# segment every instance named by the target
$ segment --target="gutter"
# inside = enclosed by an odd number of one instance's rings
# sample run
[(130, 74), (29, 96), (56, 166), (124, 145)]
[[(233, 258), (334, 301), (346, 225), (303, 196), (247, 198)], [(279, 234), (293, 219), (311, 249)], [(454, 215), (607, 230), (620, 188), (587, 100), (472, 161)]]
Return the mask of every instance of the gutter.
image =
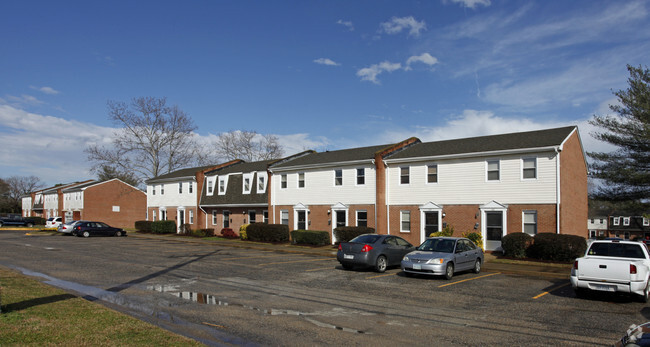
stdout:
[(556, 215), (556, 234), (560, 234), (560, 221), (561, 221), (560, 217), (561, 189), (561, 179), (560, 174), (561, 176), (560, 163), (560, 153), (562, 150), (562, 146), (557, 146), (559, 147), (555, 147), (556, 157)]

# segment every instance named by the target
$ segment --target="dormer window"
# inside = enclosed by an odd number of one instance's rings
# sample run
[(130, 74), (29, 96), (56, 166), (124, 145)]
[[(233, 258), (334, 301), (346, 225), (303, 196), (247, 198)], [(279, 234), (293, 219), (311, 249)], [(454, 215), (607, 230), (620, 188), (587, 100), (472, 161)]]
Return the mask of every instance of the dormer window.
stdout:
[(265, 192), (266, 184), (265, 176), (261, 175), (263, 174), (258, 173), (257, 180), (258, 182), (257, 193), (263, 193)]
[(213, 185), (213, 181), (209, 178), (207, 180), (207, 193), (208, 195), (212, 195), (213, 193), (213, 189), (214, 189)]
[(223, 176), (225, 177), (219, 177), (218, 186), (218, 193), (219, 195), (223, 195), (226, 193), (227, 177), (228, 176)]
[(246, 194), (250, 194), (252, 189), (252, 181), (253, 175), (251, 174), (244, 174), (243, 177), (243, 193)]

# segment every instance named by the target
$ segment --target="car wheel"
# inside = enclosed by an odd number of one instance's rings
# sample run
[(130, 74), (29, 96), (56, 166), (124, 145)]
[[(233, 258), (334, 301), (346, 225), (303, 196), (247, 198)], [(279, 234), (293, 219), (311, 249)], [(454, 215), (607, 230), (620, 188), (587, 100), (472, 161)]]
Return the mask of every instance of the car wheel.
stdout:
[(26, 226), (30, 228), (34, 226), (33, 223), (27, 223), (27, 225)]
[(647, 303), (649, 299), (650, 293), (650, 283), (648, 284), (647, 284), (643, 292), (643, 294), (638, 296), (638, 300), (643, 303)]
[(346, 270), (351, 270), (353, 267), (353, 265), (344, 263), (343, 262), (342, 267)]
[(476, 274), (480, 273), (481, 269), (481, 263), (480, 259), (477, 259), (474, 266), (473, 271)]
[(380, 273), (382, 273), (386, 271), (387, 265), (387, 260), (385, 256), (381, 255), (376, 260), (375, 270)]
[(82, 236), (86, 238), (90, 236), (90, 233), (88, 231), (84, 231), (82, 234)]
[(453, 263), (448, 263), (445, 270), (445, 278), (448, 280), (452, 279), (454, 274), (454, 267)]
[(122, 232), (120, 231), (116, 231), (115, 236), (120, 237), (122, 236)]

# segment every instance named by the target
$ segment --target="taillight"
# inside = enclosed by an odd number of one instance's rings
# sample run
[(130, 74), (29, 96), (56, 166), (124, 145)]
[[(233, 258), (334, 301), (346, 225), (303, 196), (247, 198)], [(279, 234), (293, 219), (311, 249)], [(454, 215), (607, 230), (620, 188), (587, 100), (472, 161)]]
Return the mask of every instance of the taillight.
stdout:
[(636, 265), (632, 264), (630, 264), (630, 274), (637, 274), (637, 269)]
[(340, 251), (342, 251), (342, 244), (339, 244), (338, 249)]
[(578, 262), (577, 259), (574, 263), (574, 269), (576, 269), (577, 271), (578, 267)]
[(80, 230), (82, 228), (80, 226), (76, 226), (75, 228), (76, 230)]
[(365, 244), (361, 250), (361, 252), (368, 252), (374, 248), (372, 247), (371, 246), (366, 244), (366, 246)]

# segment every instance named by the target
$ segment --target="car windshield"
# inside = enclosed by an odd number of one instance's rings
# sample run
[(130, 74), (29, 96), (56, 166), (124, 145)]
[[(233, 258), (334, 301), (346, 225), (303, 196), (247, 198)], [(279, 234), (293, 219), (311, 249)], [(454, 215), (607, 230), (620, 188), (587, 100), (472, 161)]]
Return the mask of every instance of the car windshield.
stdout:
[(453, 253), (454, 251), (455, 240), (434, 238), (435, 239), (427, 239), (419, 246), (418, 250), (422, 251), (426, 251), (446, 253)]
[(352, 239), (350, 242), (359, 243), (372, 244), (376, 242), (380, 237), (379, 235), (361, 235)]

